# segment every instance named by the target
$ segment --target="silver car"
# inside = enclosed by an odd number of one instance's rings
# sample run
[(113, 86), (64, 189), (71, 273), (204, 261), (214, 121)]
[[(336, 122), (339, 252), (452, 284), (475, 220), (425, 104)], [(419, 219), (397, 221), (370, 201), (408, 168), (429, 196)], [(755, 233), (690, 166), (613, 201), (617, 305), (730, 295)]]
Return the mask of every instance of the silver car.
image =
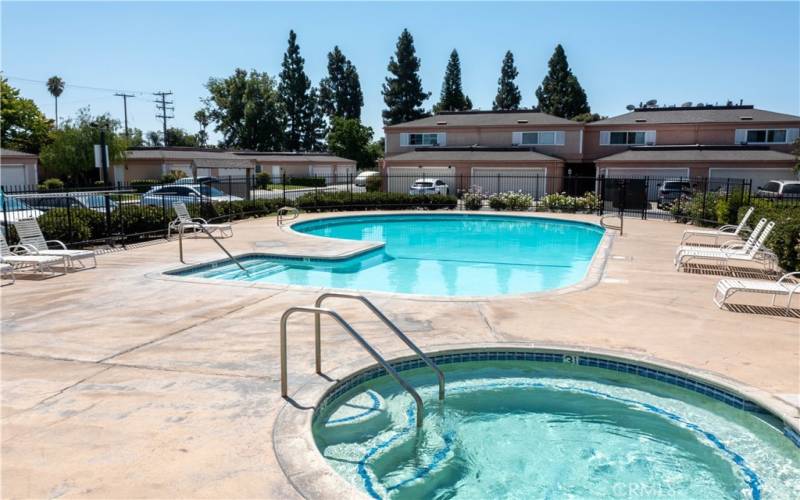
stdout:
[(218, 189), (207, 185), (199, 184), (170, 184), (154, 187), (142, 196), (141, 203), (145, 205), (160, 206), (165, 206), (170, 207), (172, 203), (181, 202), (188, 205), (203, 202), (215, 202), (244, 201), (240, 196), (229, 195)]

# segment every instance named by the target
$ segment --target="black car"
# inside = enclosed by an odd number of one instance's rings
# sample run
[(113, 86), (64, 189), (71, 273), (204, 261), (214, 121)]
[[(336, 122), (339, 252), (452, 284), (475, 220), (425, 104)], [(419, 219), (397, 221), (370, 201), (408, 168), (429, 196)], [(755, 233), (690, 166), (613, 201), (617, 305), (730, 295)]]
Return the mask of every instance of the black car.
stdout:
[(665, 181), (659, 186), (657, 206), (660, 209), (665, 210), (670, 208), (674, 201), (681, 197), (681, 196), (690, 197), (692, 193), (691, 183), (687, 181), (682, 181), (674, 180), (672, 181)]

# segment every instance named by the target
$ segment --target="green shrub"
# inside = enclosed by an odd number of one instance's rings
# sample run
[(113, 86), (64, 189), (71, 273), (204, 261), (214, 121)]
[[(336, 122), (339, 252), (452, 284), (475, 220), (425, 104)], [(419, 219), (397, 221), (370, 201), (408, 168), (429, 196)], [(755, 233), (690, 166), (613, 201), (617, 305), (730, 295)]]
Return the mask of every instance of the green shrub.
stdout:
[(290, 177), (288, 181), (288, 185), (311, 187), (326, 187), (326, 179), (323, 177)]
[(366, 192), (380, 192), (382, 187), (382, 175), (373, 175), (366, 178)]
[(497, 193), (489, 196), (489, 204), (492, 209), (497, 210), (504, 210), (521, 211), (530, 209), (533, 204), (533, 196), (520, 192), (507, 192), (505, 193)]
[[(755, 224), (760, 218), (765, 218), (776, 223), (769, 237), (765, 245), (775, 253), (782, 268), (788, 272), (800, 270), (800, 206), (778, 201), (760, 200), (751, 200), (755, 210), (750, 220)], [(748, 207), (743, 205), (739, 211), (739, 218), (743, 216)]]
[(256, 187), (263, 189), (266, 189), (272, 182), (272, 175), (266, 172), (263, 172), (256, 175), (255, 182)]
[(469, 192), (463, 196), (464, 206), (465, 210), (481, 210), (483, 203), (483, 196), (478, 193)]
[(728, 194), (727, 198), (721, 195), (717, 197), (715, 209), (716, 216), (716, 220), (719, 225), (732, 224), (737, 223), (739, 210), (747, 200), (748, 198), (741, 188), (735, 188)]
[(543, 196), (540, 201), (542, 208), (549, 211), (568, 212), (592, 212), (598, 209), (600, 205), (600, 201), (597, 195), (593, 192), (587, 192), (581, 197), (570, 196), (565, 193), (555, 193)]
[(40, 190), (60, 190), (64, 188), (64, 182), (57, 178), (49, 178), (44, 181), (39, 185)]
[(55, 208), (46, 212), (37, 219), (44, 235), (47, 240), (59, 240), (66, 243), (73, 242), (79, 242), (102, 238), (106, 235), (105, 217), (102, 213), (83, 208)]
[(213, 205), (213, 214), (207, 214), (206, 218), (223, 217), (238, 219), (253, 216), (259, 216), (268, 214), (274, 212), (279, 208), (286, 205), (292, 205), (292, 201), (287, 199), (285, 203), (282, 199), (258, 199), (256, 200), (245, 200), (229, 202), (215, 202)]
[(451, 209), (456, 207), (458, 199), (454, 196), (444, 195), (411, 195), (403, 193), (389, 193), (377, 192), (359, 193), (337, 192), (321, 192), (317, 193), (307, 193), (295, 199), (295, 206), (303, 210), (310, 211), (386, 209), (398, 209), (419, 208), (438, 209), (442, 208)]
[(119, 231), (129, 234), (143, 233), (166, 230), (168, 223), (176, 217), (172, 208), (165, 214), (162, 208), (152, 206), (120, 205), (111, 213), (112, 227), (115, 231)]
[(129, 183), (130, 187), (134, 189), (140, 193), (144, 193), (150, 190), (154, 186), (162, 184), (162, 180), (150, 179), (144, 179), (140, 180), (134, 180)]
[(720, 195), (716, 192), (710, 192), (706, 193), (696, 193), (690, 198), (683, 194), (671, 204), (670, 213), (675, 217), (677, 222), (685, 222), (692, 221), (692, 223), (699, 226), (708, 225), (716, 225), (718, 214), (718, 202)]

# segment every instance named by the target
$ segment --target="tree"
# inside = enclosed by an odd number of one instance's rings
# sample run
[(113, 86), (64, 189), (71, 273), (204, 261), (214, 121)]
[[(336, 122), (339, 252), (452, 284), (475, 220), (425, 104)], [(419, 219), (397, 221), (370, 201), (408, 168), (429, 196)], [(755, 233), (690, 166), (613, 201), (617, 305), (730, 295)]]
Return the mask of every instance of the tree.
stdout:
[(556, 47), (553, 55), (548, 62), (549, 70), (542, 83), (537, 89), (535, 93), (538, 100), (538, 108), (542, 112), (569, 119), (575, 116), (591, 111), (587, 101), (587, 97), (583, 89), (569, 67), (563, 47), (559, 43)]
[(319, 94), (317, 89), (312, 87), (309, 92), (306, 112), (303, 115), (303, 120), (301, 128), (302, 134), (301, 146), (304, 151), (320, 151), (324, 150), (325, 124), (324, 114), (321, 107)]
[(319, 101), (316, 89), (312, 89), (310, 81), (304, 70), (304, 58), (300, 56), (300, 48), (297, 43), (295, 31), (290, 31), (287, 50), (283, 58), (282, 68), (278, 90), (285, 113), (286, 120), (285, 139), (285, 148), (292, 151), (307, 150), (315, 148), (321, 137)]
[(162, 134), (156, 131), (149, 131), (146, 135), (146, 143), (148, 147), (159, 147), (163, 145), (162, 140)]
[(145, 141), (143, 131), (138, 128), (131, 128), (128, 135), (127, 140), (127, 147), (141, 147), (145, 145)]
[(421, 107), (424, 101), (430, 97), (431, 93), (423, 91), (421, 80), (418, 72), (420, 68), (420, 60), (416, 55), (413, 38), (406, 28), (404, 29), (397, 41), (395, 56), (391, 57), (387, 69), (392, 74), (386, 78), (382, 88), (382, 92), (387, 109), (383, 110), (382, 115), (385, 124), (390, 125), (406, 122), (427, 116), (427, 112)]
[(336, 116), (360, 120), (363, 103), (363, 95), (357, 70), (341, 51), (337, 45), (328, 54), (328, 76), (320, 82), (320, 104), (324, 113), (331, 119)]
[(197, 141), (199, 145), (205, 147), (207, 143), (208, 139), (208, 135), (206, 130), (210, 122), (210, 118), (207, 110), (204, 108), (195, 112), (194, 117), (195, 121), (197, 121), (200, 126), (200, 130), (196, 134)]
[(570, 118), (574, 121), (584, 123), (588, 123), (601, 120), (608, 118), (607, 116), (603, 116), (597, 113), (583, 113)]
[(197, 147), (199, 143), (197, 137), (180, 128), (171, 127), (166, 130), (166, 139), (165, 143), (171, 146), (182, 147)]
[(351, 119), (340, 117), (334, 117), (327, 138), (329, 151), (339, 156), (356, 161), (358, 169), (374, 169), (376, 160), (382, 155), (382, 149), (378, 152), (372, 143), (373, 131), (371, 127), (364, 126), (356, 119)]
[(222, 134), (221, 147), (248, 149), (263, 151), (281, 151), (283, 143), (284, 113), (274, 80), (266, 73), (261, 73), (253, 70), (248, 74), (244, 69), (236, 69), (233, 75), (225, 79), (210, 78), (206, 86), (211, 96), (203, 100), (208, 110), (209, 121), (215, 123), (215, 131)]
[(514, 81), (518, 75), (518, 71), (514, 63), (513, 53), (507, 50), (501, 68), (501, 75), (498, 81), (498, 90), (492, 108), (494, 110), (515, 110), (519, 109), (521, 101), (521, 94), (518, 87)]
[(74, 185), (85, 185), (98, 178), (99, 174), (94, 163), (94, 145), (99, 143), (101, 129), (106, 130), (106, 142), (109, 152), (110, 165), (123, 159), (127, 144), (124, 134), (120, 134), (121, 127), (119, 121), (113, 119), (107, 114), (96, 116), (91, 115), (89, 108), (82, 108), (74, 119), (70, 119), (63, 123), (61, 128), (52, 131), (51, 136), (53, 141), (43, 147), (40, 154), (40, 161), (49, 174), (54, 175)]
[(47, 81), (46, 85), (49, 92), (55, 99), (55, 127), (58, 128), (58, 98), (63, 92), (65, 85), (65, 83), (63, 79), (57, 76), (51, 76)]
[(457, 52), (454, 48), (451, 53), (445, 73), (439, 101), (433, 108), (434, 113), (441, 111), (462, 111), (472, 109), (472, 103), (468, 96), (464, 94), (462, 87), (461, 71), (460, 60)]
[(52, 127), (52, 122), (48, 120), (32, 100), (21, 97), (19, 90), (8, 84), (7, 79), (0, 77), (0, 141), (4, 148), (31, 153), (39, 153), (41, 147), (49, 141), (49, 133)]

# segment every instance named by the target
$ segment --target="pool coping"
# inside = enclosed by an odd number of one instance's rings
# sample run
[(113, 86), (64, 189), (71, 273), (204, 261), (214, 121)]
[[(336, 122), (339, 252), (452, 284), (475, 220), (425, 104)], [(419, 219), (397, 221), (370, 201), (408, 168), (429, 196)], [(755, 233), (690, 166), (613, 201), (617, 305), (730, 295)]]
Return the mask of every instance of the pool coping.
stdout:
[[(334, 288), (287, 284), (287, 285), (183, 276), (172, 274), (230, 261), (225, 257), (197, 264), (183, 264), (144, 274), (145, 278), (161, 280), (263, 289), (276, 291), (325, 292), (336, 291), (359, 294), (368, 294), (376, 297), (428, 302), (482, 302), (512, 299), (556, 296), (589, 289), (601, 283), (617, 232), (604, 228), (596, 223), (521, 212), (498, 212), (450, 211), (442, 215), (448, 215), (533, 218), (545, 220), (553, 220), (601, 228), (603, 232), (584, 276), (580, 281), (566, 286), (543, 291), (514, 294), (462, 296), (443, 296), (379, 291), (367, 289)], [(256, 245), (256, 250), (234, 254), (238, 259), (252, 256), (297, 259), (303, 258), (334, 261), (345, 260), (385, 247), (385, 242), (372, 242), (360, 241), (364, 246), (335, 254), (316, 255), (312, 252), (296, 253), (261, 252)], [(340, 215), (336, 213), (308, 214), (313, 216), (279, 228), (294, 237), (352, 243), (357, 240), (348, 240), (312, 235), (295, 231), (291, 227), (298, 224), (333, 218), (364, 217), (378, 217), (396, 215), (436, 215), (436, 212), (398, 211), (386, 212), (382, 211), (376, 213)]]
[[(365, 356), (363, 361), (338, 366), (329, 370), (323, 370), (325, 376), (318, 376), (293, 391), (289, 380), (289, 395), (279, 410), (273, 426), (272, 437), (273, 448), (278, 464), (289, 482), (301, 496), (317, 498), (370, 498), (365, 492), (349, 482), (331, 467), (317, 448), (312, 431), (312, 426), (315, 415), (336, 389), (348, 381), (379, 367)], [(576, 360), (580, 357), (597, 358), (611, 362), (630, 364), (693, 380), (749, 401), (765, 410), (783, 423), (785, 436), (800, 447), (800, 410), (767, 392), (716, 373), (650, 356), (605, 349), (540, 343), (496, 342), (487, 343), (450, 344), (426, 348), (425, 352), (429, 357), (453, 354), (477, 353), (491, 351), (514, 351), (571, 356)], [(407, 351), (393, 351), (383, 357), (391, 364), (418, 359), (416, 355), (409, 355)], [(309, 407), (307, 401), (314, 401)], [(793, 437), (788, 435), (791, 430)]]

